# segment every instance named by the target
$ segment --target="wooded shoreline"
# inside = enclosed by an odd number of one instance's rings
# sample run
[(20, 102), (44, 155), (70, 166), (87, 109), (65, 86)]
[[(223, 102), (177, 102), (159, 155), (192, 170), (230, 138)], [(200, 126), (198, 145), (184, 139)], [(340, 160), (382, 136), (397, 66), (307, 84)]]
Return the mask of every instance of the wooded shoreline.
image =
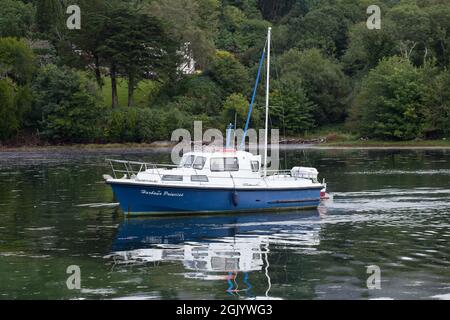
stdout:
[[(298, 138), (296, 143), (292, 142), (296, 139), (290, 139), (288, 143), (280, 142), (279, 148), (282, 149), (450, 149), (450, 140), (432, 140), (410, 141), (365, 141), (361, 140), (357, 141), (351, 141), (329, 142), (323, 141), (313, 142)], [(47, 151), (69, 150), (78, 151), (122, 150), (127, 149), (131, 150), (146, 149), (152, 150), (163, 149), (169, 150), (177, 143), (169, 141), (159, 141), (151, 143), (134, 143), (90, 144), (66, 144), (52, 145), (48, 144), (44, 145), (18, 145), (0, 146), (0, 154), (3, 152), (24, 152)]]
[[(405, 141), (406, 145), (442, 145), (447, 143), (415, 141), (450, 138), (450, 3), (446, 0), (379, 1), (376, 6), (381, 14), (381, 27), (368, 27), (374, 18), (367, 10), (374, 5), (366, 1), (328, 0), (73, 0), (0, 0), (0, 144), (13, 147), (71, 144), (138, 143), (167, 140), (178, 127), (192, 130), (193, 121), (202, 121), (204, 129), (217, 128), (223, 132), (230, 121), (244, 127), (268, 27), (273, 31), (270, 95), (270, 126), (280, 129), (280, 136), (307, 137), (306, 141), (294, 139), (291, 143), (311, 144), (368, 145), (356, 139), (371, 139), (370, 145), (392, 144), (378, 141)], [(251, 127), (260, 130), (265, 124), (264, 78), (256, 91)], [(69, 28), (68, 5), (79, 6), (81, 29)], [(327, 141), (313, 140), (328, 133)]]

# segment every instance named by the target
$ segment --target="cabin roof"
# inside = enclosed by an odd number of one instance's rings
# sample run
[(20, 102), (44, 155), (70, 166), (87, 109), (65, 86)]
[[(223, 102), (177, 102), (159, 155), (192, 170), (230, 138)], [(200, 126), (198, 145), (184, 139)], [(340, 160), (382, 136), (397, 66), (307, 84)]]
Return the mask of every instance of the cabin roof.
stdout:
[(230, 149), (228, 150), (216, 151), (210, 152), (200, 151), (196, 151), (185, 153), (184, 156), (192, 155), (196, 156), (200, 156), (208, 158), (219, 157), (231, 157), (246, 158), (253, 159), (262, 157), (259, 155), (253, 155), (253, 154), (246, 151), (234, 150), (235, 149)]

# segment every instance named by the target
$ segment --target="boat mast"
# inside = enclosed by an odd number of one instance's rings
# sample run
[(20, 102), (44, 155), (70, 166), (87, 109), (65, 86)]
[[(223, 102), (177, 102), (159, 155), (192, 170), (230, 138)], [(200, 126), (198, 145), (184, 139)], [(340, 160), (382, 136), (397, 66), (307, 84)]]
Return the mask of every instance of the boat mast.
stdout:
[(267, 164), (268, 142), (268, 121), (269, 103), (269, 99), (270, 77), (270, 63), (271, 35), (271, 27), (268, 28), (267, 50), (267, 65), (266, 84), (266, 104), (265, 125), (265, 135), (264, 156), (264, 177), (268, 176), (267, 175)]

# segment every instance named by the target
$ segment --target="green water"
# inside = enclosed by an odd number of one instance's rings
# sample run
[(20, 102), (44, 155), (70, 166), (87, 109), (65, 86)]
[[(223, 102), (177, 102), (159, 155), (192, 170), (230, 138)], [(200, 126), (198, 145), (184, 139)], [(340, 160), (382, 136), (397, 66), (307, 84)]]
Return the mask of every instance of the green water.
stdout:
[[(371, 299), (375, 298), (410, 299), (450, 299), (450, 150), (307, 150), (288, 150), (281, 163), (290, 167), (294, 165), (315, 166), (326, 179), (334, 199), (322, 204), (319, 210), (268, 214), (254, 214), (184, 218), (125, 218), (117, 207), (110, 188), (102, 182), (102, 174), (110, 172), (104, 158), (110, 158), (164, 162), (170, 160), (167, 151), (77, 151), (0, 153), (0, 298), (48, 299), (251, 299), (262, 297), (285, 299)], [(81, 288), (71, 290), (66, 286), (67, 268), (73, 264), (81, 269)], [(367, 289), (368, 265), (377, 265), (381, 271), (381, 289)]]

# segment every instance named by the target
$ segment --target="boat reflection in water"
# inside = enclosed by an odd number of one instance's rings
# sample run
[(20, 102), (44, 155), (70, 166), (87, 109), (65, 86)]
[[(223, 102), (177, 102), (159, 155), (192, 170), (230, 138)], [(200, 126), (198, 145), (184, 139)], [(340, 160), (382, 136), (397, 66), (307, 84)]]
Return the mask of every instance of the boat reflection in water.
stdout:
[(271, 249), (281, 248), (285, 249), (290, 248), (296, 251), (314, 251), (319, 243), (320, 216), (318, 211), (302, 211), (300, 212), (235, 215), (157, 218), (130, 219), (123, 222), (120, 227), (112, 248), (112, 253), (106, 257), (113, 259), (115, 264), (148, 264), (158, 262), (174, 262), (179, 261), (187, 271), (183, 276), (190, 279), (213, 280), (224, 281), (224, 288), (228, 294), (233, 295), (243, 294), (250, 297), (257, 298), (252, 293), (251, 272), (263, 272), (266, 278), (265, 293), (264, 299), (268, 298), (271, 285), (269, 255)]

